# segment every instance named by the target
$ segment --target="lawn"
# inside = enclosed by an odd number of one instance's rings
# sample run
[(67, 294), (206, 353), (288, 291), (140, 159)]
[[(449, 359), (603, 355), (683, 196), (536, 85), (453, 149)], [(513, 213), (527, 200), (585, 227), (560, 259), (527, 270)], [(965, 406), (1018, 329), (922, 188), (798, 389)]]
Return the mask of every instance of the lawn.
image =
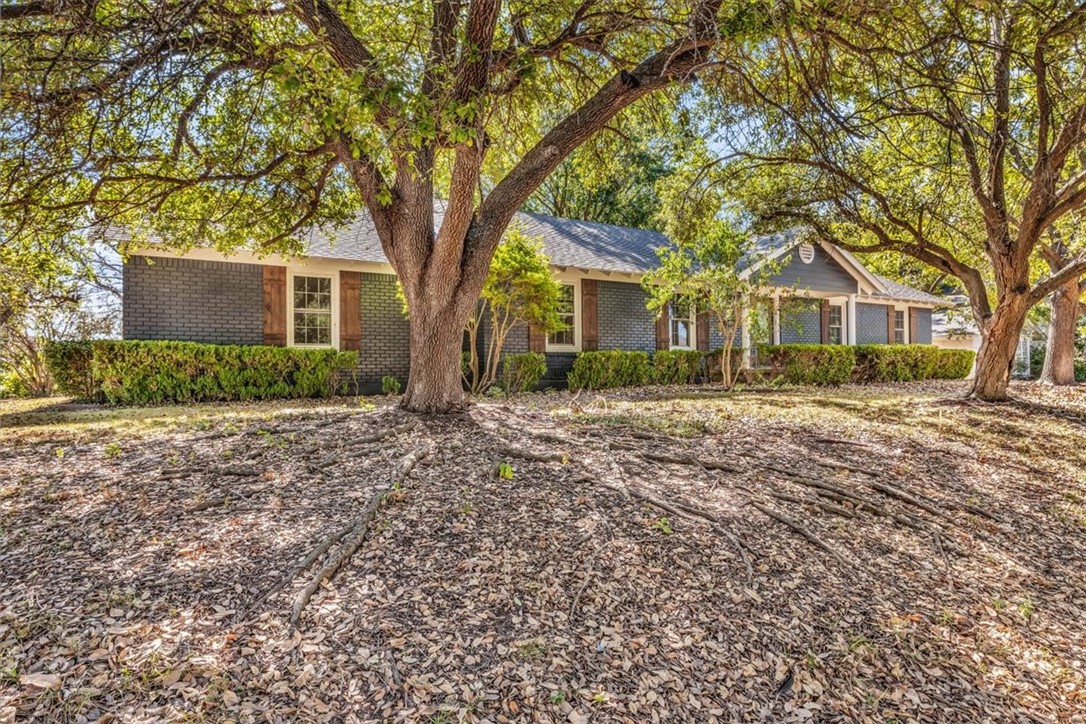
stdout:
[[(1015, 404), (989, 405), (963, 401), (964, 383), (721, 392), (705, 388), (649, 388), (609, 394), (544, 394), (475, 403), (462, 416), (413, 419), (385, 399), (121, 409), (89, 408), (52, 401), (0, 402), (0, 720), (99, 721), (834, 721), (1078, 721), (1086, 707), (1086, 393), (1017, 385)], [(322, 582), (321, 569), (339, 559), (338, 572)]]

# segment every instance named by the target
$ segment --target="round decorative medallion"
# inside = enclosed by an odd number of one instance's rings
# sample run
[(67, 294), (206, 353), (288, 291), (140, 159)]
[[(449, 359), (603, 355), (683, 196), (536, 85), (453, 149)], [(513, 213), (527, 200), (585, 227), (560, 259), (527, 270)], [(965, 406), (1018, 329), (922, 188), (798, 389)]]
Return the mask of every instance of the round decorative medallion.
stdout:
[(798, 250), (798, 254), (801, 261), (806, 264), (810, 264), (814, 260), (815, 254), (814, 247), (808, 243), (799, 244)]

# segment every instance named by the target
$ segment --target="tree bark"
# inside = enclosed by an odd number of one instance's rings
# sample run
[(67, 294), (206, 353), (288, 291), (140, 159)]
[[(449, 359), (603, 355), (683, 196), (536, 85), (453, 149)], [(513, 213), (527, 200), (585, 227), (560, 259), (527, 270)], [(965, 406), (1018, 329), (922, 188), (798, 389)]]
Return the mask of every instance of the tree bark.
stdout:
[(1009, 294), (998, 306), (986, 326), (977, 360), (972, 396), (984, 401), (996, 402), (1009, 400), (1008, 388), (1019, 339), (1029, 305), (1026, 296), (1021, 294)]
[(1077, 279), (1072, 279), (1056, 290), (1050, 297), (1051, 312), (1044, 364), (1039, 382), (1055, 385), (1074, 385), (1074, 349), (1079, 307), (1080, 287)]
[(401, 404), (403, 408), (413, 412), (430, 414), (453, 412), (463, 405), (461, 365), (461, 350), (466, 319), (461, 317), (455, 303), (432, 311), (412, 309), (409, 321), (410, 337), (410, 368), (407, 387)]

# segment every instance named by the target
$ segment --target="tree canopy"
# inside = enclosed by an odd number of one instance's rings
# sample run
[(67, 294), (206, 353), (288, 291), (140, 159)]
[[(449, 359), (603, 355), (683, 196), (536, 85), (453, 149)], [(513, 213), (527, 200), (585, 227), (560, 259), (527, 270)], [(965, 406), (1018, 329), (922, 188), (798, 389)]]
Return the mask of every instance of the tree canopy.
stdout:
[(798, 19), (772, 40), (752, 44), (728, 65), (744, 89), (734, 100), (711, 94), (702, 109), (725, 129), (720, 141), (731, 155), (732, 187), (759, 220), (780, 224), (805, 224), (850, 251), (903, 253), (961, 281), (986, 340), (978, 366), (976, 394), (991, 400), (1004, 397), (1016, 340), (1029, 308), (1086, 269), (1086, 256), (1080, 251), (1054, 274), (1038, 261), (1050, 230), (1075, 225), (1086, 201), (1086, 73), (1086, 6), (1067, 0), (1039, 4), (936, 0), (894, 3), (890, 12)]
[[(365, 204), (411, 308), (412, 372), (404, 400), (410, 410), (448, 410), (461, 400), (457, 332), (475, 305), (495, 249), (513, 214), (564, 159), (639, 99), (718, 68), (723, 45), (760, 31), (772, 21), (767, 5), (751, 2), (622, 0), (437, 0), (421, 3), (320, 0), (174, 0), (150, 5), (108, 1), (89, 3), (37, 0), (0, 9), (5, 69), (0, 167), (5, 230), (10, 236), (56, 234), (103, 222), (176, 245), (211, 244), (226, 252), (254, 242), (260, 251), (300, 250), (299, 234), (317, 222), (342, 221)], [(436, 195), (447, 200), (441, 229), (433, 229), (432, 204)], [(542, 108), (554, 120), (541, 127)]]

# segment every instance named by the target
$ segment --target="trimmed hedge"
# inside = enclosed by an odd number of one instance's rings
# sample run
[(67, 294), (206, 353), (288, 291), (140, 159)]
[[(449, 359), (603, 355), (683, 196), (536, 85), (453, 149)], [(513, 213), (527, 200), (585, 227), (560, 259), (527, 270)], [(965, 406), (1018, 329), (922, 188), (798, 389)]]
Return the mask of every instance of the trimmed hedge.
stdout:
[(83, 401), (101, 402), (103, 398), (101, 387), (94, 378), (92, 371), (93, 342), (88, 340), (62, 341), (49, 343), (45, 349), (46, 364), (59, 391)]
[(961, 379), (967, 376), (972, 368), (975, 353), (971, 350), (942, 349), (929, 345), (860, 345), (855, 347), (857, 361), (853, 376), (855, 382), (900, 382), (933, 379)]
[(973, 369), (976, 355), (976, 351), (961, 349), (938, 349), (938, 357), (933, 375), (934, 379), (965, 379)]
[(83, 342), (90, 347), (89, 364), (87, 354), (66, 350), (49, 356), (50, 368), (57, 380), (93, 381), (93, 395), (83, 396), (89, 399), (104, 399), (111, 404), (138, 405), (287, 398), (322, 397), (337, 392), (340, 374), (357, 366), (357, 352), (261, 346), (218, 345), (169, 341), (126, 341)]
[(542, 353), (528, 352), (529, 353), (509, 354), (504, 357), (503, 363), (502, 386), (507, 394), (515, 394), (534, 389), (547, 372), (546, 356)]
[(703, 353), (696, 350), (671, 350), (669, 351), (657, 351), (652, 356), (652, 381), (657, 384), (692, 384), (701, 372), (701, 368)]
[(647, 352), (613, 350), (611, 351), (590, 351), (578, 353), (567, 379), (569, 388), (573, 390), (587, 389), (598, 390), (607, 388), (644, 385), (652, 381), (652, 370)]
[(784, 345), (760, 345), (758, 349), (759, 359), (767, 361), (784, 383), (802, 385), (838, 385), (850, 382), (856, 359), (853, 346), (843, 345), (792, 344)]

